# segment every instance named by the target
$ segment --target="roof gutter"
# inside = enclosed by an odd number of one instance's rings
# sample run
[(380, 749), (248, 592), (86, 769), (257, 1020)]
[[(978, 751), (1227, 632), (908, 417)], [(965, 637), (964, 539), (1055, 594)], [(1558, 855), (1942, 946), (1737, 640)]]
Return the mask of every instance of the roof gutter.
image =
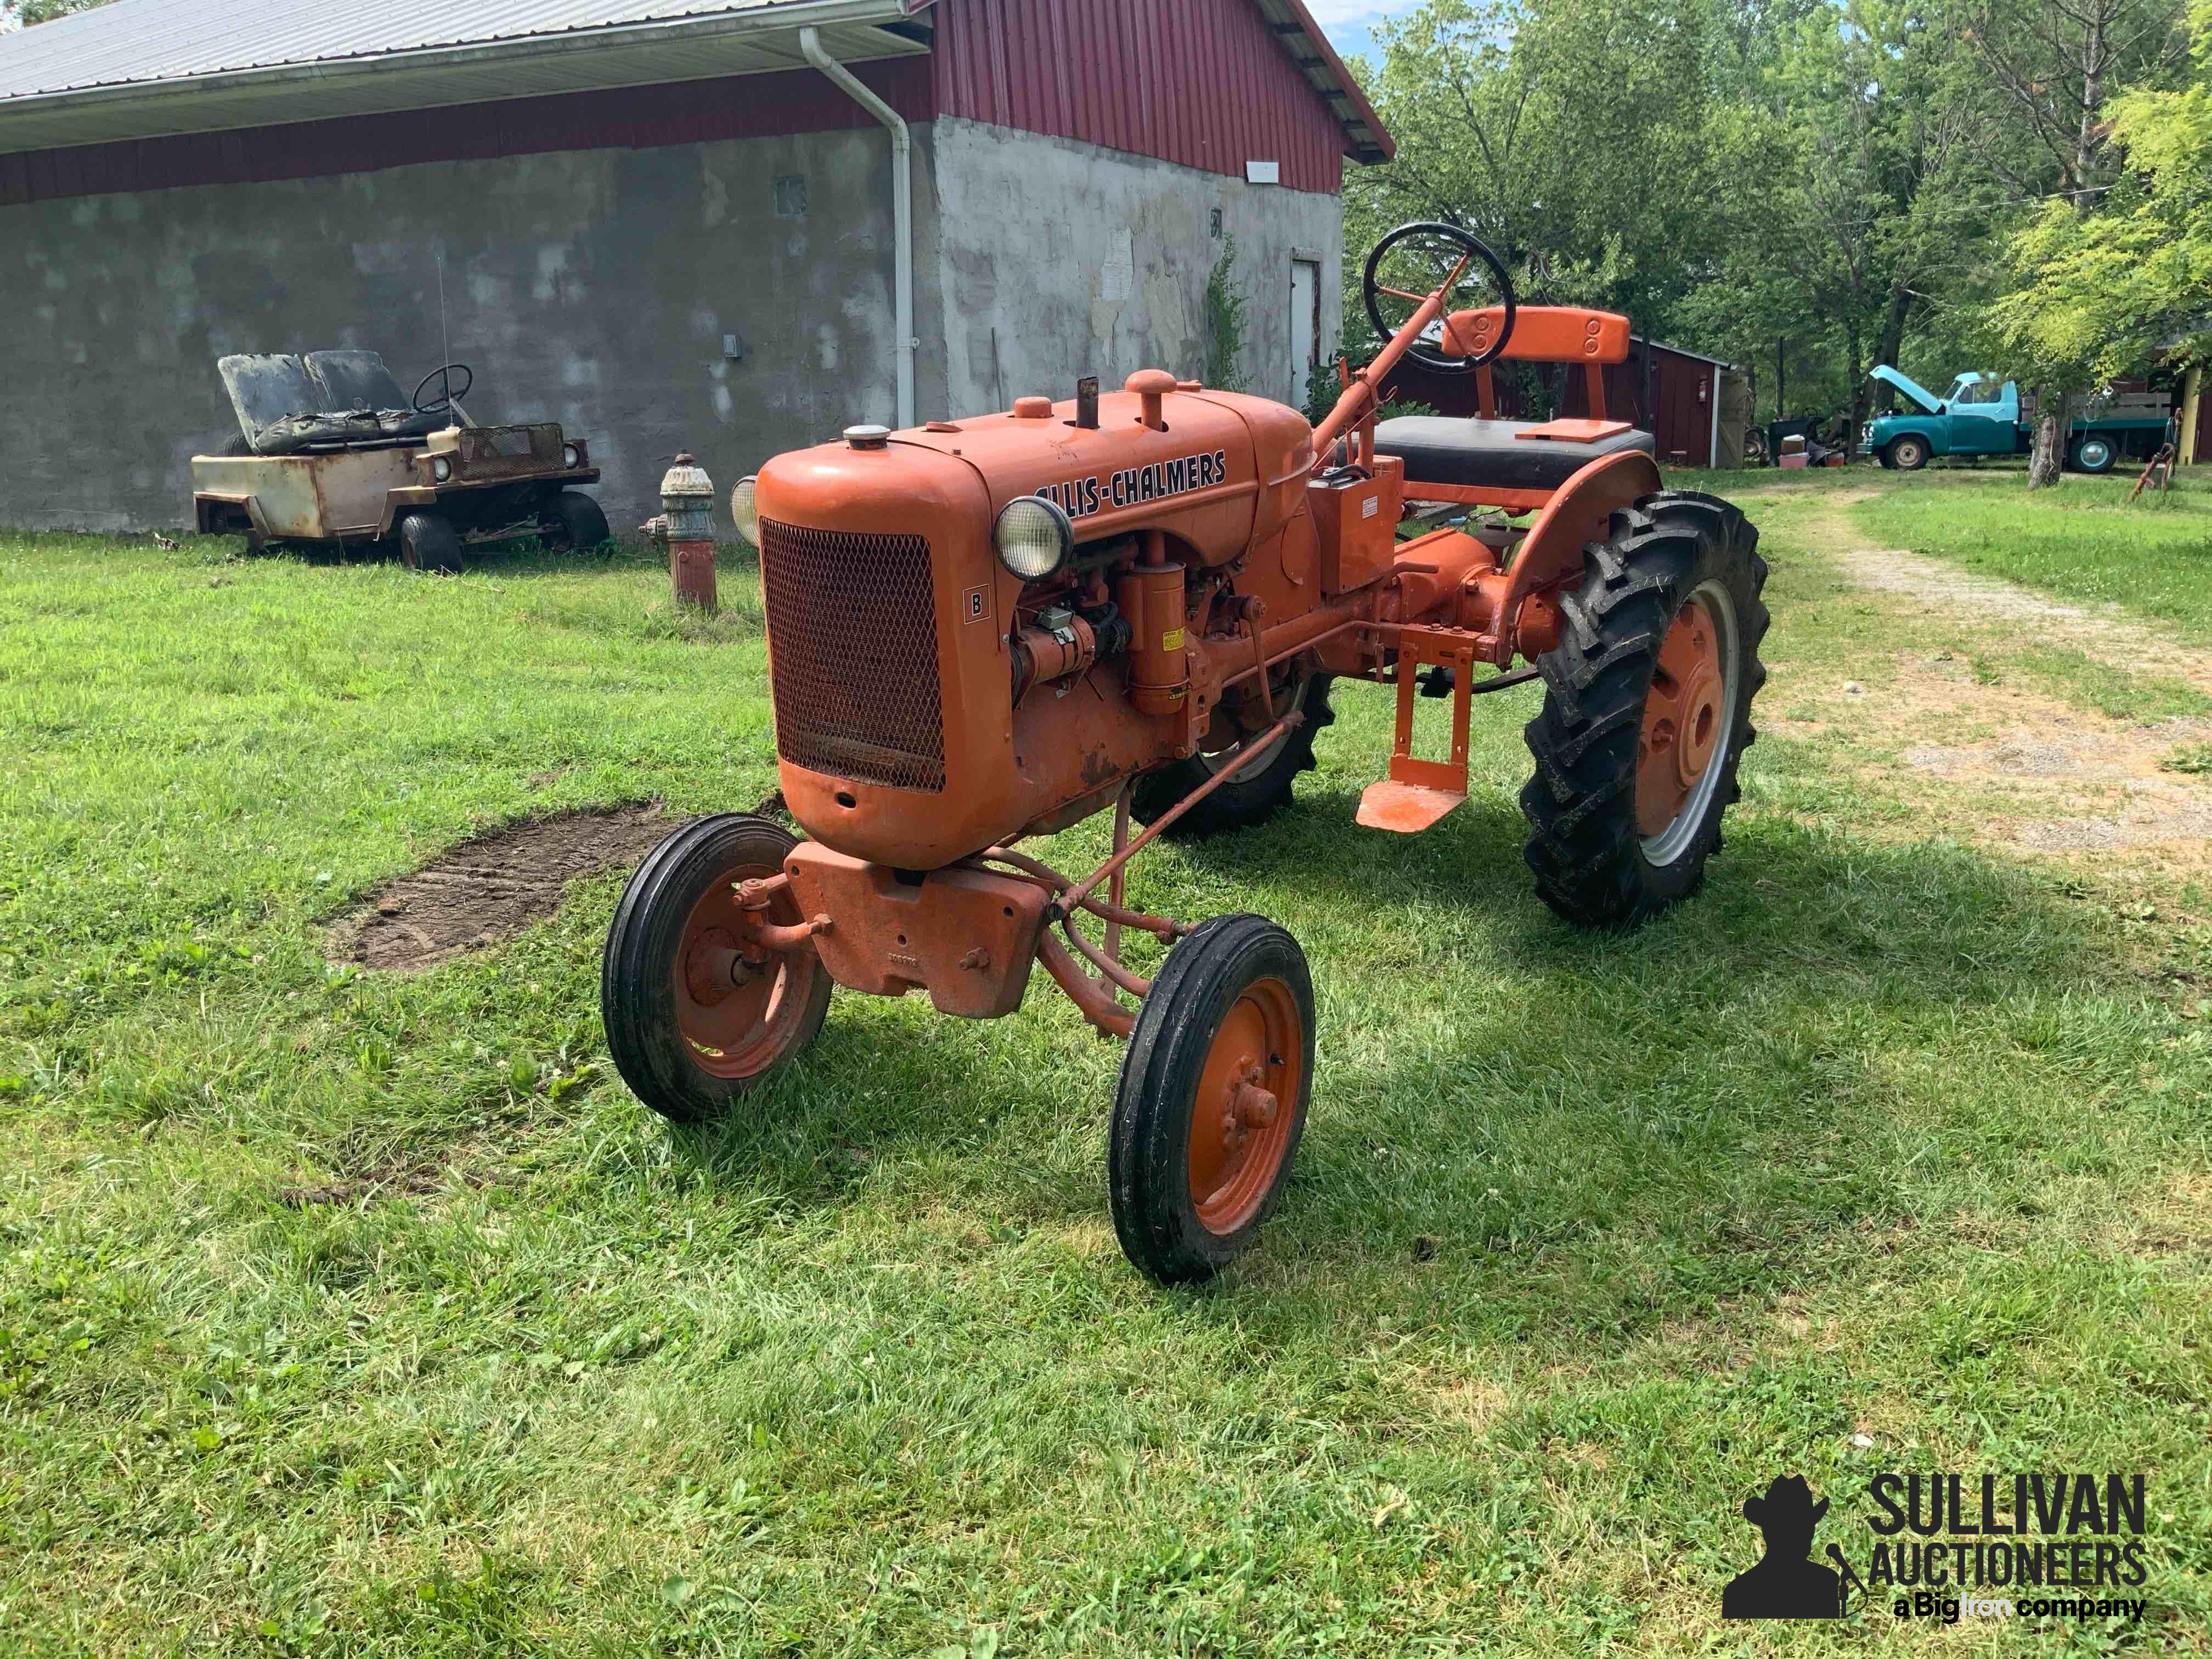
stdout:
[(11, 149), (6, 130), (10, 118), (128, 103), (142, 109), (189, 102), (204, 94), (301, 88), (398, 70), (466, 69), (491, 60), (508, 64), (601, 54), (611, 48), (777, 33), (799, 27), (884, 24), (908, 21), (914, 9), (904, 0), (796, 0), (791, 3), (714, 16), (668, 19), (455, 45), (365, 53), (351, 57), (187, 76), (167, 80), (130, 81), (0, 97), (0, 152)]
[(823, 48), (817, 29), (809, 25), (799, 31), (799, 47), (809, 63), (875, 117), (890, 133), (892, 155), (895, 258), (894, 302), (895, 309), (897, 428), (907, 430), (915, 425), (915, 360), (918, 341), (915, 333), (914, 237), (912, 192), (912, 138), (907, 121)]

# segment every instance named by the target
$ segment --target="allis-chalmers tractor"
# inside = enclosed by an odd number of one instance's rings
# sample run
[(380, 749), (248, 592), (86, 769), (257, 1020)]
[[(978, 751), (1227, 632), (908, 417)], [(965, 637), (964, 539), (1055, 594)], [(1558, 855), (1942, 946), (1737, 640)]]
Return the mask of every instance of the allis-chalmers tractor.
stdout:
[[(1162, 1283), (1206, 1280), (1244, 1250), (1282, 1191), (1306, 1118), (1316, 1057), (1315, 999), (1304, 953), (1286, 930), (1252, 914), (1185, 923), (1127, 906), (1127, 866), (1158, 835), (1204, 835), (1259, 823), (1286, 802), (1341, 678), (1395, 687), (1395, 750), (1357, 815), (1378, 830), (1422, 831), (1465, 799), (1473, 696), (1540, 677), (1545, 701), (1526, 731), (1535, 773), (1521, 793), (1539, 893), (1569, 921), (1598, 928), (1633, 926), (1695, 890), (1736, 789), (1767, 620), (1754, 528), (1720, 499), (1662, 489), (1650, 436), (1604, 416), (1602, 368), (1626, 357), (1628, 320), (1608, 313), (1517, 307), (1504, 267), (1471, 236), (1431, 224), (1394, 232), (1365, 267), (1368, 309), (1389, 343), (1316, 430), (1291, 408), (1143, 371), (1119, 395), (1022, 398), (1011, 411), (897, 433), (857, 427), (841, 443), (781, 455), (734, 492), (734, 517), (761, 556), (782, 793), (806, 841), (760, 816), (716, 816), (682, 830), (644, 860), (619, 905), (604, 955), (604, 1020), (620, 1073), (646, 1103), (678, 1121), (717, 1116), (817, 1037), (833, 986), (894, 998), (921, 989), (941, 1012), (979, 1019), (1016, 1012), (1038, 963), (1099, 1031), (1126, 1041), (1107, 1151), (1110, 1212), (1127, 1256)], [(1538, 423), (1498, 420), (1490, 365), (1499, 359), (1582, 365), (1591, 416)], [(1406, 356), (1475, 375), (1483, 419), (1378, 418), (1384, 379)], [(1019, 847), (1111, 811), (1112, 857), (1076, 878)], [(1413, 755), (1415, 692), (1451, 698), (1449, 760)], [(1121, 960), (1129, 930), (1170, 947), (1150, 980)], [(1409, 500), (1464, 524), (1400, 539)]]

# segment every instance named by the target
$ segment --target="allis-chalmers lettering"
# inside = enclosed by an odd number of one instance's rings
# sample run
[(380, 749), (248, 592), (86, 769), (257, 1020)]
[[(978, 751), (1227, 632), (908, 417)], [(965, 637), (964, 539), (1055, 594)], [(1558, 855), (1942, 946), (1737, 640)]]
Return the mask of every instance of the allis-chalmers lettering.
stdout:
[(1072, 519), (1096, 514), (1106, 501), (1119, 509), (1214, 486), (1227, 477), (1227, 453), (1224, 449), (1115, 472), (1104, 478), (1096, 476), (1043, 486), (1036, 493), (1060, 506)]

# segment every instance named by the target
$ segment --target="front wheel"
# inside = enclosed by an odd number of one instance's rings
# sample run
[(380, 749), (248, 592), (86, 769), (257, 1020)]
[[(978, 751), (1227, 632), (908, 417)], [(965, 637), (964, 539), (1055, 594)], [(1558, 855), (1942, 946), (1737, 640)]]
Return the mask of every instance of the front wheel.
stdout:
[[(641, 864), (617, 907), (603, 954), (601, 1009), (611, 1054), (623, 1079), (645, 1104), (672, 1121), (693, 1124), (725, 1115), (733, 1102), (813, 1042), (824, 1021), (831, 992), (830, 978), (811, 946), (782, 955), (746, 950), (736, 884), (779, 876), (796, 839), (777, 824), (750, 815), (726, 815), (695, 823), (667, 839)], [(794, 927), (803, 920), (788, 888), (772, 900), (767, 916), (775, 924)]]
[(612, 540), (605, 514), (594, 499), (577, 490), (563, 490), (544, 507), (540, 519), (540, 544), (549, 550), (592, 551), (605, 545)]
[(406, 514), (398, 524), (398, 538), (403, 560), (409, 568), (422, 574), (458, 574), (463, 568), (462, 543), (451, 521), (437, 513), (421, 512)]
[(1893, 469), (1910, 471), (1920, 470), (1925, 466), (1929, 458), (1929, 450), (1924, 440), (1907, 435), (1893, 442), (1884, 453), (1884, 465)]
[(1129, 1261), (1163, 1285), (1207, 1281), (1249, 1248), (1287, 1182), (1307, 1114), (1314, 1058), (1314, 997), (1304, 954), (1287, 931), (1258, 915), (1213, 917), (1173, 948), (1144, 1001), (1121, 1070), (1109, 1133), (1109, 1202), (1118, 1237)]
[(1722, 817), (1739, 795), (1740, 757), (1755, 738), (1750, 704), (1765, 678), (1758, 652), (1769, 623), (1761, 596), (1767, 567), (1756, 553), (1758, 533), (1736, 507), (1710, 495), (1668, 491), (1612, 515), (1607, 537), (1590, 548), (1591, 562), (1579, 593), (1563, 604), (1563, 642), (1539, 659), (1547, 696), (1525, 734), (1536, 769), (1520, 800), (1533, 832), (1525, 850), (1543, 900), (1568, 921), (1590, 927), (1632, 927), (1697, 890), (1709, 856), (1720, 848)]
[(2087, 474), (2103, 474), (2112, 471), (2118, 461), (2118, 447), (2107, 438), (2093, 434), (2083, 438), (2076, 447), (2072, 461), (2076, 470)]

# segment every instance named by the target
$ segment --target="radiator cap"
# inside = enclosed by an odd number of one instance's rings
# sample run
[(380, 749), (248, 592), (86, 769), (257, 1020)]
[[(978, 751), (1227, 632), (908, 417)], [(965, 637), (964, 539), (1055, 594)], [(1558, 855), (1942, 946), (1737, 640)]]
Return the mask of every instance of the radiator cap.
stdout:
[(886, 449), (890, 435), (890, 428), (878, 424), (861, 424), (847, 428), (842, 435), (852, 449), (861, 451)]

